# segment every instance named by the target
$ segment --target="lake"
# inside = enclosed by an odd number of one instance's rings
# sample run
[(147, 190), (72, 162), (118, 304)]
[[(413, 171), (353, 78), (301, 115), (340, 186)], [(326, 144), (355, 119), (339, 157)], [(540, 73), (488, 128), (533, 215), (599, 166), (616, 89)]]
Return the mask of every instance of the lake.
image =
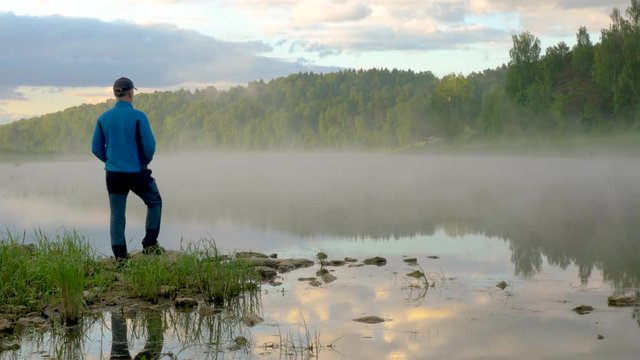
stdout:
[[(313, 355), (325, 359), (637, 359), (640, 348), (640, 307), (608, 307), (607, 297), (614, 294), (638, 294), (640, 279), (640, 159), (620, 157), (557, 157), (307, 153), (203, 153), (159, 154), (151, 166), (164, 200), (160, 245), (173, 250), (200, 239), (213, 239), (222, 253), (247, 250), (313, 259), (320, 250), (331, 259), (385, 257), (386, 265), (330, 267), (337, 280), (315, 287), (297, 279), (314, 276), (320, 265), (279, 275), (277, 286), (264, 284), (253, 310), (265, 320), (251, 328), (227, 313), (208, 318), (169, 309), (155, 314), (99, 314), (85, 322), (82, 334), (70, 339), (52, 331), (24, 336), (18, 350), (1, 352), (0, 358), (49, 358), (63, 350), (80, 358), (107, 359), (123, 347), (132, 357), (151, 345), (161, 350), (164, 358), (259, 359), (306, 358), (303, 346), (314, 344)], [(54, 236), (70, 229), (82, 232), (101, 255), (111, 256), (108, 233), (108, 206), (102, 164), (93, 158), (0, 162), (0, 227), (31, 242), (36, 228)], [(134, 194), (128, 197), (127, 235), (129, 250), (139, 250), (144, 232), (145, 207)], [(386, 321), (375, 324), (354, 323), (353, 318), (376, 315)], [(571, 310), (582, 304), (594, 307), (593, 313), (581, 315)], [(422, 269), (429, 286), (406, 274)], [(242, 335), (250, 344), (238, 347), (233, 341)], [(505, 289), (495, 286), (504, 280)], [(416, 257), (416, 264), (404, 261)]]

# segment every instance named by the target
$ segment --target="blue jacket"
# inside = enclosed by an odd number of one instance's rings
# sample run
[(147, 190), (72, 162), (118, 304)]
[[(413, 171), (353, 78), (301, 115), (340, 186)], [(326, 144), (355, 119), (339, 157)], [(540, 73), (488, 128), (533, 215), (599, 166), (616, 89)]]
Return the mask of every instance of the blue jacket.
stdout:
[(155, 140), (148, 119), (144, 113), (134, 108), (132, 104), (126, 101), (116, 101), (114, 107), (103, 113), (97, 120), (92, 143), (92, 151), (95, 156), (105, 163), (105, 170), (117, 172), (138, 172), (147, 168), (152, 159), (155, 152)]

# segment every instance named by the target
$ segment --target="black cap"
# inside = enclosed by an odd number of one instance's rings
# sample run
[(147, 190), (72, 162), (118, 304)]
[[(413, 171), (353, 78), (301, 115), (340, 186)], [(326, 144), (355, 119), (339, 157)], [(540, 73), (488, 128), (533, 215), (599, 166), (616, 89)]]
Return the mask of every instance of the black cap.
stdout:
[(128, 91), (133, 89), (138, 90), (134, 86), (133, 82), (129, 79), (125, 77), (121, 77), (115, 81), (113, 87), (114, 93), (120, 93)]

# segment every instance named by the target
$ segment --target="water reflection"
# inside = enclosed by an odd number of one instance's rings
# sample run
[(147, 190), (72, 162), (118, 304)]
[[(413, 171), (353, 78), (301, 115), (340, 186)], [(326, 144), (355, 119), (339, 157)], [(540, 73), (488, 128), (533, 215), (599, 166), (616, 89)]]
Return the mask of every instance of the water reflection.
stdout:
[[(70, 341), (65, 354), (83, 354), (83, 358), (140, 357), (144, 354), (167, 359), (293, 359), (307, 359), (304, 349), (311, 345), (320, 359), (419, 359), (429, 358), (468, 359), (530, 359), (551, 358), (636, 359), (640, 332), (637, 321), (638, 309), (608, 307), (605, 300), (611, 291), (601, 271), (594, 269), (589, 285), (580, 284), (578, 266), (569, 264), (563, 270), (544, 259), (541, 265), (546, 270), (527, 277), (514, 276), (510, 245), (502, 239), (476, 235), (451, 238), (442, 230), (429, 237), (413, 237), (384, 242), (372, 239), (326, 242), (323, 250), (334, 260), (355, 252), (365, 257), (384, 253), (388, 261), (385, 266), (329, 267), (338, 280), (316, 287), (297, 279), (315, 276), (318, 266), (281, 274), (281, 286), (264, 285), (260, 303), (242, 307), (241, 302), (204, 317), (197, 311), (128, 311), (124, 314), (115, 310), (104, 315), (106, 320), (86, 323), (81, 341)], [(43, 358), (57, 351), (36, 353), (24, 344), (15, 358)], [(242, 322), (242, 315), (256, 311), (266, 321), (250, 328)], [(384, 323), (368, 325), (351, 320), (369, 314), (386, 319)], [(592, 305), (597, 311), (581, 316), (570, 310), (580, 304)], [(430, 286), (406, 275), (415, 270), (423, 270)], [(416, 266), (403, 262), (407, 255), (418, 258)], [(249, 343), (238, 347), (236, 339), (242, 335)], [(503, 290), (495, 286), (503, 279), (509, 285)], [(438, 254), (437, 260), (426, 256)]]
[[(162, 320), (161, 313), (157, 311), (147, 311), (142, 318), (145, 325), (146, 339), (144, 347), (133, 359), (143, 359), (152, 360), (161, 358), (164, 339), (163, 335), (164, 331)], [(111, 328), (112, 332), (111, 351), (110, 359), (132, 359), (129, 349), (129, 340), (128, 336), (127, 323), (122, 313), (116, 311), (111, 313)]]

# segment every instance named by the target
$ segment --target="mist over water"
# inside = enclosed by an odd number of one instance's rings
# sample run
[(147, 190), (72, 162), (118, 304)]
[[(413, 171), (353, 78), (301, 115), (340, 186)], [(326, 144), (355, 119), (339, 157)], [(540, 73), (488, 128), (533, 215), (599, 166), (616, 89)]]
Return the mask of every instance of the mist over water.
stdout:
[[(224, 358), (251, 359), (256, 352), (264, 359), (277, 359), (280, 353), (257, 348), (274, 340), (277, 327), (283, 333), (299, 331), (302, 316), (310, 331), (319, 331), (322, 344), (336, 342), (339, 353), (324, 350), (321, 359), (361, 359), (378, 358), (419, 359), (428, 354), (444, 358), (598, 358), (636, 359), (640, 308), (607, 308), (607, 295), (639, 291), (640, 273), (638, 232), (640, 213), (640, 159), (607, 157), (464, 156), (345, 153), (185, 153), (158, 155), (151, 166), (164, 200), (161, 244), (175, 250), (185, 242), (212, 237), (222, 252), (251, 249), (279, 255), (312, 258), (318, 250), (326, 251), (330, 258), (384, 256), (389, 260), (384, 267), (334, 268), (335, 282), (316, 288), (295, 279), (315, 275), (316, 267), (281, 275), (281, 287), (263, 286), (261, 306), (266, 325), (237, 331), (249, 337), (255, 349), (250, 353), (228, 352)], [(0, 226), (19, 234), (38, 228), (52, 234), (74, 229), (81, 231), (101, 254), (110, 256), (108, 232), (109, 211), (102, 166), (96, 159), (0, 162)], [(130, 250), (139, 249), (144, 232), (145, 205), (131, 193), (128, 206), (127, 229)], [(187, 352), (194, 358), (210, 356), (211, 346), (203, 341), (186, 342), (171, 332), (164, 332), (164, 352)], [(83, 341), (91, 354), (109, 353), (109, 324), (97, 322), (88, 329)], [(415, 288), (404, 274), (414, 269), (402, 261), (408, 256), (418, 257), (419, 267), (429, 274), (433, 288)], [(361, 315), (378, 315), (390, 320), (378, 326), (357, 324), (350, 320)], [(576, 315), (571, 309), (581, 304), (593, 305), (597, 311), (587, 316)], [(25, 338), (20, 355), (29, 358), (29, 350), (38, 344)], [(498, 291), (494, 284), (503, 279), (510, 284), (506, 291)], [(164, 326), (178, 326), (169, 318), (163, 320)], [(132, 354), (144, 346), (133, 342)], [(232, 343), (235, 331), (225, 335)], [(604, 342), (595, 338), (604, 333)]]
[[(518, 273), (527, 274), (539, 270), (540, 258), (530, 254), (543, 253), (559, 263), (576, 260), (587, 269), (603, 260), (619, 263), (629, 252), (617, 253), (620, 246), (638, 250), (636, 239), (640, 209), (640, 160), (629, 158), (595, 157), (539, 157), (360, 154), (282, 153), (185, 153), (157, 156), (151, 167), (165, 201), (160, 241), (169, 248), (179, 248), (181, 239), (214, 238), (220, 248), (229, 251), (251, 248), (266, 251), (281, 251), (302, 241), (318, 242), (333, 238), (370, 238), (382, 240), (432, 234), (440, 228), (450, 235), (481, 234), (510, 240)], [(38, 228), (53, 231), (77, 229), (85, 233), (108, 256), (108, 207), (103, 171), (97, 159), (51, 161), (0, 164), (1, 225), (18, 232)], [(143, 235), (144, 205), (131, 193), (129, 200), (127, 237), (135, 249)]]

